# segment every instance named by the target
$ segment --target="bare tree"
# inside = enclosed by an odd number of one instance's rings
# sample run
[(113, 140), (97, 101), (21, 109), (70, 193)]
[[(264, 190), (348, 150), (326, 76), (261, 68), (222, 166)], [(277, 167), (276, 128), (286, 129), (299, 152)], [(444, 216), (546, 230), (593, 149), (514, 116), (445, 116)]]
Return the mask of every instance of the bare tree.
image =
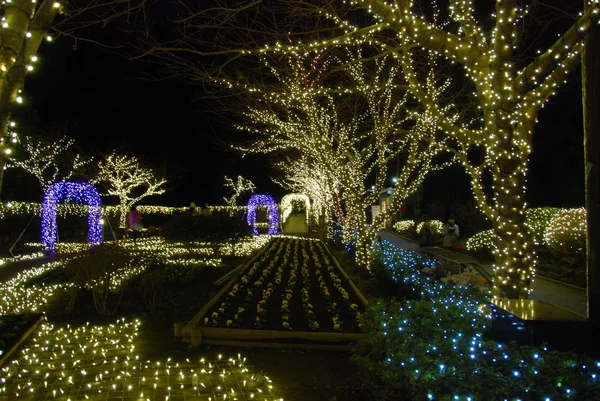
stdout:
[(92, 158), (83, 160), (79, 154), (69, 157), (66, 152), (74, 143), (74, 139), (69, 139), (65, 136), (54, 142), (46, 138), (42, 137), (25, 136), (23, 139), (23, 149), (26, 154), (26, 158), (20, 160), (12, 159), (7, 163), (6, 168), (20, 168), (33, 175), (37, 178), (44, 192), (50, 185), (58, 180), (65, 181), (92, 162)]
[[(2, 188), (4, 168), (9, 157), (11, 142), (15, 135), (15, 122), (10, 119), (16, 107), (23, 102), (22, 91), (27, 73), (33, 70), (37, 59), (36, 55), (43, 41), (49, 41), (58, 36), (67, 36), (77, 40), (85, 40), (85, 30), (93, 26), (105, 25), (125, 16), (131, 16), (144, 9), (148, 0), (95, 0), (89, 1), (79, 0), (64, 2), (52, 0), (33, 1), (29, 0), (2, 1), (0, 8), (2, 15), (2, 28), (0, 28), (0, 192)], [(87, 39), (99, 44), (103, 40)]]
[(229, 198), (225, 197), (223, 198), (227, 205), (231, 207), (236, 206), (237, 201), (244, 192), (252, 192), (256, 190), (255, 185), (250, 180), (245, 178), (242, 176), (238, 176), (235, 182), (229, 177), (225, 176), (224, 178), (225, 182), (223, 185), (227, 188), (231, 188), (234, 192)]
[(156, 173), (150, 169), (142, 166), (140, 162), (136, 157), (130, 156), (118, 155), (114, 152), (106, 157), (98, 165), (99, 171), (96, 177), (91, 180), (92, 183), (107, 183), (106, 195), (114, 196), (118, 197), (121, 215), (119, 220), (120, 228), (125, 228), (126, 219), (127, 213), (131, 206), (137, 203), (143, 198), (164, 193), (165, 191), (162, 187), (167, 181), (158, 177)]

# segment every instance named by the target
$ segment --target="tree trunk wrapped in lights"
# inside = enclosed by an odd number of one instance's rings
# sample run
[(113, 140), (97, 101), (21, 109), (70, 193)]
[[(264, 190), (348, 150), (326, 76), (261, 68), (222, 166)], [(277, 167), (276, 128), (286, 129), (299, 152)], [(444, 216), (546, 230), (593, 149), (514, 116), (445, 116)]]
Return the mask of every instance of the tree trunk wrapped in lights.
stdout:
[[(474, 19), (470, 2), (452, 2), (451, 17), (458, 22), (463, 30), (462, 36), (442, 31), (418, 18), (408, 9), (409, 1), (396, 2), (394, 7), (377, 0), (360, 0), (359, 4), (368, 7), (409, 43), (417, 43), (463, 65), (474, 84), (481, 107), (481, 122), (475, 129), (448, 123), (436, 104), (422, 94), (405, 51), (402, 58), (404, 71), (413, 91), (424, 105), (435, 114), (444, 130), (461, 144), (456, 154), (472, 178), (473, 190), (480, 207), (491, 220), (499, 239), (494, 270), (494, 296), (527, 299), (534, 271), (533, 240), (528, 236), (525, 224), (525, 178), (534, 129), (539, 109), (575, 66), (579, 59), (580, 43), (592, 26), (598, 22), (598, 4), (594, 11), (585, 13), (549, 50), (518, 70), (513, 52), (518, 44), (517, 26), (519, 10), (514, 0), (500, 0), (496, 2), (496, 25), (488, 37)], [(469, 161), (467, 152), (474, 147), (483, 147), (486, 154), (484, 162), (475, 166)], [(481, 178), (485, 170), (490, 171), (493, 182), (491, 199), (482, 187)]]
[(9, 153), (14, 124), (9, 120), (17, 104), (23, 102), (20, 93), (23, 87), (27, 72), (32, 69), (36, 54), (40, 45), (47, 34), (47, 30), (62, 6), (54, 0), (45, 0), (37, 4), (30, 0), (14, 0), (10, 1), (2, 1), (1, 7), (4, 13), (0, 34), (1, 43), (0, 50), (0, 191), (3, 183), (4, 169)]

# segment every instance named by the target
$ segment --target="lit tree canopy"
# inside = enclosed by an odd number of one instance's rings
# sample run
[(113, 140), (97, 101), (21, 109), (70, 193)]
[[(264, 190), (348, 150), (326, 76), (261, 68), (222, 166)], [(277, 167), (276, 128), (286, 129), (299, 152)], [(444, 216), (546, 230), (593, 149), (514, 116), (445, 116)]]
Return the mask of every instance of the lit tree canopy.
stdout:
[(228, 206), (236, 206), (237, 201), (243, 193), (248, 192), (254, 192), (256, 189), (255, 185), (249, 180), (241, 176), (238, 176), (235, 182), (229, 177), (225, 176), (224, 178), (225, 180), (224, 187), (231, 188), (234, 192), (229, 198), (225, 197), (223, 198)]
[[(300, 161), (289, 166), (279, 164), (284, 172), (296, 178), (299, 166), (312, 168), (303, 172), (309, 176), (324, 176), (328, 186), (338, 182), (339, 197), (344, 200), (347, 211), (344, 230), (348, 241), (356, 235), (358, 243), (357, 261), (365, 266), (370, 264), (372, 248), (381, 220), (368, 227), (365, 211), (368, 205), (377, 202), (380, 191), (384, 188), (390, 162), (402, 158), (402, 170), (399, 174), (393, 204), (395, 209), (386, 211), (378, 219), (388, 218), (406, 197), (418, 189), (428, 171), (444, 166), (434, 159), (446, 151), (446, 146), (437, 133), (437, 128), (426, 111), (408, 105), (409, 98), (399, 70), (391, 57), (376, 58), (371, 62), (364, 61), (362, 52), (367, 53), (369, 49), (343, 49), (330, 55), (318, 52), (309, 60), (294, 56), (290, 57), (287, 69), (279, 63), (276, 67), (267, 62), (272, 74), (280, 83), (278, 91), (271, 79), (265, 78), (270, 83), (268, 92), (264, 86), (249, 89), (256, 96), (245, 114), (248, 122), (240, 127), (259, 138), (240, 149), (246, 152), (267, 153), (288, 152), (297, 155), (290, 158)], [(433, 98), (439, 98), (445, 87), (437, 88), (435, 81), (431, 80), (426, 92)], [(340, 81), (349, 85), (343, 87), (338, 86)], [(333, 81), (336, 86), (326, 86)], [(332, 75), (328, 73), (329, 68), (334, 71)]]
[(124, 229), (125, 225), (127, 212), (131, 206), (136, 204), (142, 199), (149, 196), (162, 194), (166, 191), (162, 187), (167, 181), (158, 177), (154, 171), (141, 165), (140, 161), (136, 157), (130, 156), (118, 155), (113, 152), (100, 161), (98, 165), (99, 170), (97, 175), (92, 181), (92, 183), (106, 183), (106, 195), (118, 197), (121, 211), (120, 222), (120, 227)]

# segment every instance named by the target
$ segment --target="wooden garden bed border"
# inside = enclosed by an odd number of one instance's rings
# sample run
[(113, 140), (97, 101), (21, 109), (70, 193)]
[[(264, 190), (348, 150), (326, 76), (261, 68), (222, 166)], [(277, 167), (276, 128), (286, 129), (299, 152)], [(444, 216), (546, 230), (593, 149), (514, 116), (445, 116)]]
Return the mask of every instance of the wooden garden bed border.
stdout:
[[(353, 346), (347, 343), (355, 342), (364, 337), (364, 333), (309, 332), (299, 331), (223, 328), (197, 326), (204, 316), (233, 285), (241, 274), (247, 270), (272, 244), (273, 239), (266, 244), (264, 248), (248, 261), (228, 282), (181, 330), (181, 335), (184, 340), (191, 341), (192, 345), (196, 346), (202, 343), (218, 345), (244, 346), (278, 348), (283, 347), (328, 349), (333, 350), (350, 350)], [(362, 304), (365, 310), (368, 306), (368, 302), (351, 279), (339, 264), (337, 260), (323, 241), (318, 240), (325, 250)], [(277, 342), (278, 339), (310, 341), (307, 343)]]

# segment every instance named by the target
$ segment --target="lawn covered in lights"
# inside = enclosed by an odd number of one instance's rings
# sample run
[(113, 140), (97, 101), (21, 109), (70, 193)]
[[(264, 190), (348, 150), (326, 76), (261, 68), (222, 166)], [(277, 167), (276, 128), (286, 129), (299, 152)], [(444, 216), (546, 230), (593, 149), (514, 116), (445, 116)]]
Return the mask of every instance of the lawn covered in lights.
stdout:
[[(266, 375), (256, 373), (241, 354), (228, 357), (212, 355), (194, 360), (182, 359), (149, 360), (136, 352), (142, 320), (117, 316), (103, 319), (109, 323), (65, 323), (63, 318), (53, 323), (51, 315), (0, 369), (0, 400), (43, 400), (126, 399), (161, 400), (182, 398), (203, 400), (234, 399), (280, 400), (272, 390), (272, 383)], [(81, 257), (82, 245), (60, 244), (57, 250), (67, 257), (23, 271), (8, 281), (0, 284), (0, 313), (14, 330), (3, 330), (4, 347), (0, 351), (6, 352), (30, 326), (16, 327), (14, 321), (50, 309), (59, 297), (75, 285), (61, 270), (73, 258)], [(142, 239), (135, 246), (128, 241), (120, 243), (137, 263), (124, 264), (109, 279), (110, 290), (116, 293), (128, 283), (145, 274), (148, 264), (157, 259), (153, 255), (159, 254), (167, 260), (166, 269), (176, 275), (180, 268), (187, 272), (204, 268), (220, 269), (224, 258), (248, 255), (263, 246), (268, 239), (260, 235), (235, 243), (225, 242), (219, 245), (203, 243), (168, 243), (158, 239)]]

